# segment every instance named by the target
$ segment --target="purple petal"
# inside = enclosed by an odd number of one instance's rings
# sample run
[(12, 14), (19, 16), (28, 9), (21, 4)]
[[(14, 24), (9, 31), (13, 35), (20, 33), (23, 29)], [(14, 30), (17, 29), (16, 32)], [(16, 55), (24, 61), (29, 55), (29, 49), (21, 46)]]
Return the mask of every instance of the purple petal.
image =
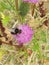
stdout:
[(40, 0), (24, 0), (22, 1), (27, 2), (34, 3), (34, 4), (38, 2)]
[(20, 25), (18, 28), (22, 30), (22, 32), (20, 34), (14, 35), (15, 38), (20, 45), (21, 43), (24, 44), (29, 42), (32, 38), (33, 33), (34, 33), (32, 29), (27, 25)]

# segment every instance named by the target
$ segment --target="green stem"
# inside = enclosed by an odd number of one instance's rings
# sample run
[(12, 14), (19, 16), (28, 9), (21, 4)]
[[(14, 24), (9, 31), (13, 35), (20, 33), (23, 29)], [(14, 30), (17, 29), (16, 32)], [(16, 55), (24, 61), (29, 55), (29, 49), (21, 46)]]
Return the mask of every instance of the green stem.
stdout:
[(16, 11), (17, 10), (18, 12), (18, 0), (15, 0)]

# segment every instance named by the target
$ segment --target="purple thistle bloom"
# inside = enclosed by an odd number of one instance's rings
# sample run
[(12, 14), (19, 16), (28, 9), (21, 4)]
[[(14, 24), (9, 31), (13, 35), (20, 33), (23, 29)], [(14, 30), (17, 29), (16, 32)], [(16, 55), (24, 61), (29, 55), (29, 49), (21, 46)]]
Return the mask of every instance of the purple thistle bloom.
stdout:
[(27, 2), (36, 4), (39, 0), (24, 0), (22, 1)]
[(23, 25), (25, 24), (21, 25), (18, 27), (21, 31), (20, 35), (19, 33), (14, 35), (14, 36), (17, 41), (19, 45), (27, 43), (32, 39), (33, 31), (27, 24)]

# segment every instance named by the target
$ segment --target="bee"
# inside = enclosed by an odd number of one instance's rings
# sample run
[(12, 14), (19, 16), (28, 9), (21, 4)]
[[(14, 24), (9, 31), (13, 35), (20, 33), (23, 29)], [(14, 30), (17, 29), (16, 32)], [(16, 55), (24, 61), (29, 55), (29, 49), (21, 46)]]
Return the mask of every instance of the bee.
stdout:
[(15, 35), (16, 34), (20, 34), (21, 32), (21, 30), (17, 28), (12, 28), (11, 33), (11, 34)]

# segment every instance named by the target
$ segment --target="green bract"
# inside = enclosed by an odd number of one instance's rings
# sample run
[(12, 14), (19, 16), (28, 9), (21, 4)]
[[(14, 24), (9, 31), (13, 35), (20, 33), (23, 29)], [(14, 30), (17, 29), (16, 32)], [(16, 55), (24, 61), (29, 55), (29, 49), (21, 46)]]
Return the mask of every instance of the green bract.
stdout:
[(19, 10), (19, 14), (23, 17), (28, 13), (29, 9), (29, 4), (27, 3), (22, 2), (20, 5)]

